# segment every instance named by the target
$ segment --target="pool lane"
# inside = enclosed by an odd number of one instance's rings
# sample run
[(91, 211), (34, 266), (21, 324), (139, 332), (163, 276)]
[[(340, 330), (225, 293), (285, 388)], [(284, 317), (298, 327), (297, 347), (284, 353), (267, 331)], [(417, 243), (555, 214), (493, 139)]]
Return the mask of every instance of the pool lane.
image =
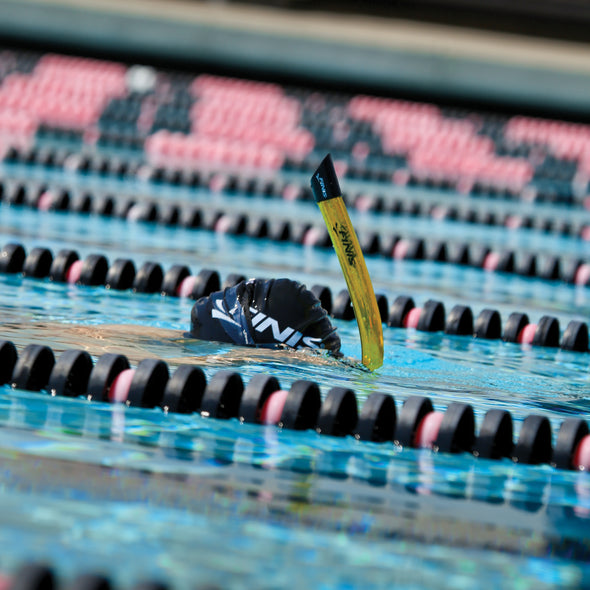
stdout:
[(180, 589), (213, 582), (229, 588), (289, 586), (288, 580), (333, 588), (354, 587), (385, 588), (395, 584), (404, 587), (455, 588), (474, 583), (479, 587), (576, 588), (588, 572), (585, 536), (588, 514), (588, 484), (573, 473), (552, 474), (546, 470), (471, 460), (467, 470), (465, 458), (362, 444), (358, 442), (196, 417), (166, 416), (150, 410), (126, 411), (120, 407), (44, 397), (19, 391), (0, 397), (0, 442), (4, 476), (0, 499), (0, 539), (5, 567), (19, 562), (22, 546), (34, 547), (38, 557), (49, 559), (66, 579), (83, 569), (105, 571), (119, 584), (129, 586), (140, 578), (164, 578)]
[[(111, 261), (120, 256), (132, 258), (137, 267), (147, 260), (158, 262), (167, 268), (175, 264), (185, 264), (195, 271), (205, 268), (217, 269), (222, 276), (239, 271), (247, 276), (267, 278), (285, 276), (301, 281), (308, 285), (321, 284), (329, 286), (334, 293), (345, 287), (338, 261), (330, 249), (313, 248), (261, 239), (255, 240), (242, 236), (234, 236), (201, 230), (168, 227), (146, 222), (130, 222), (120, 219), (105, 219), (92, 215), (44, 212), (0, 204), (0, 240), (3, 244), (12, 241), (22, 242), (28, 249), (37, 246), (50, 247), (55, 253), (65, 247), (76, 249), (82, 257), (92, 253), (103, 253)], [(590, 288), (499, 273), (490, 273), (480, 269), (427, 261), (388, 260), (380, 257), (367, 256), (367, 263), (376, 291), (387, 294), (392, 301), (399, 294), (414, 296), (418, 304), (430, 298), (443, 301), (448, 308), (457, 303), (471, 305), (475, 313), (487, 306), (498, 308), (503, 314), (526, 310), (534, 321), (546, 312), (563, 319), (563, 328), (571, 318), (585, 320), (590, 314)]]
[[(584, 550), (590, 503), (586, 474), (554, 471), (551, 467), (478, 460), (470, 455), (453, 456), (321, 436), (314, 432), (294, 433), (192, 416), (166, 416), (159, 410), (143, 410), (29, 393), (4, 387), (0, 396), (0, 447), (17, 459), (3, 461), (11, 473), (0, 495), (4, 564), (15, 564), (24, 555), (19, 547), (33, 547), (67, 576), (81, 569), (106, 569), (122, 584), (130, 584), (143, 572), (170, 580), (181, 589), (197, 583), (220, 583), (219, 570), (225, 570), (223, 585), (232, 588), (285, 586), (294, 578), (309, 586), (362, 587), (456, 588), (461, 586), (576, 588), (588, 573)], [(352, 387), (361, 402), (374, 390), (393, 394), (399, 407), (409, 395), (429, 395), (438, 409), (454, 401), (473, 403), (478, 425), (489, 407), (510, 409), (517, 436), (525, 416), (535, 412), (549, 417), (554, 430), (566, 416), (589, 414), (587, 355), (387, 327), (385, 367), (371, 375), (333, 361), (317, 364), (311, 357), (282, 353), (234, 357), (234, 347), (209, 343), (153, 341), (142, 350), (177, 365), (179, 359), (201, 361), (209, 378), (219, 368), (237, 369), (246, 380), (263, 371), (277, 376), (284, 387), (301, 377), (319, 382), (323, 395), (333, 386)], [(0, 239), (23, 242), (27, 247), (76, 248), (82, 256), (92, 253), (131, 257), (138, 265), (146, 260), (204, 268), (266, 276), (286, 275), (309, 283), (325, 283), (335, 292), (344, 285), (332, 252), (288, 244), (84, 215), (44, 212), (0, 205)], [(70, 328), (83, 327), (100, 333), (105, 324), (134, 324), (181, 331), (187, 328), (192, 300), (68, 285), (1, 275), (3, 336), (22, 346), (35, 340), (60, 350), (71, 347)], [(525, 309), (533, 319), (551, 310), (562, 319), (587, 316), (586, 289), (429, 262), (390, 261), (367, 257), (374, 284), (392, 298), (402, 291), (416, 296), (418, 304), (430, 296), (450, 304), (465, 301), (477, 311), (488, 302), (503, 312)], [(336, 320), (345, 354), (357, 358), (361, 355), (355, 323)], [(137, 356), (132, 336), (123, 332), (106, 343)], [(141, 570), (135, 560), (139, 545), (150, 568)], [(34, 510), (22, 511), (22, 493)]]
[[(100, 195), (113, 195), (121, 201), (131, 198), (137, 203), (148, 202), (180, 206), (201, 205), (207, 210), (218, 210), (277, 219), (295, 220), (321, 226), (316, 205), (312, 202), (253, 197), (237, 191), (182, 187), (151, 182), (137, 178), (121, 179), (96, 174), (56, 171), (32, 165), (0, 163), (0, 176), (11, 181), (31, 182), (52, 186), (65, 186), (74, 192), (88, 191)], [(405, 237), (419, 237), (456, 243), (476, 243), (494, 248), (513, 248), (542, 253), (572, 256), (585, 256), (585, 241), (579, 238), (565, 237), (533, 229), (493, 226), (455, 221), (386, 213), (360, 212), (350, 207), (351, 218), (358, 232), (376, 232), (384, 235), (399, 234)], [(342, 192), (379, 194), (386, 202), (394, 198), (403, 198), (419, 202), (431, 200), (434, 204), (464, 207), (484, 208), (500, 218), (509, 215), (524, 217), (535, 213), (549, 219), (561, 219), (569, 224), (590, 225), (590, 213), (584, 210), (571, 210), (548, 205), (485, 199), (469, 199), (453, 191), (427, 191), (410, 187), (385, 187), (381, 185), (342, 179)], [(309, 178), (300, 174), (285, 174), (286, 179), (293, 178), (299, 185), (308, 186)]]

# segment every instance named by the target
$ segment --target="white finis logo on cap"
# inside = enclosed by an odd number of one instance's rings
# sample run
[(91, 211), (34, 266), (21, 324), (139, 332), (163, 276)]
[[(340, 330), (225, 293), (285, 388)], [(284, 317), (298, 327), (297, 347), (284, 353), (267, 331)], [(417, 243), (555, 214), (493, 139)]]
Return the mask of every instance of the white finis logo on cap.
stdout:
[(272, 334), (274, 339), (291, 347), (296, 348), (301, 345), (313, 348), (318, 348), (322, 338), (306, 337), (301, 333), (290, 327), (286, 327), (282, 332), (277, 320), (259, 311), (254, 308), (250, 307), (250, 312), (253, 314), (252, 319), (252, 324), (258, 332), (263, 332), (269, 328), (272, 330)]
[[(273, 337), (277, 342), (283, 343), (293, 348), (297, 348), (300, 346), (306, 346), (312, 348), (318, 348), (321, 343), (322, 339), (313, 337), (306, 336), (290, 327), (287, 327), (281, 331), (277, 320), (259, 311), (254, 308), (250, 307), (250, 311), (252, 315), (252, 324), (258, 332), (263, 332), (269, 328), (271, 329)], [(222, 300), (216, 300), (215, 303), (216, 308), (213, 309), (211, 314), (213, 318), (229, 323), (241, 328), (243, 327), (224, 310)]]
[(224, 310), (222, 300), (216, 300), (215, 304), (218, 309), (213, 309), (211, 314), (213, 318), (230, 323), (237, 326), (241, 328), (241, 325), (237, 322)]

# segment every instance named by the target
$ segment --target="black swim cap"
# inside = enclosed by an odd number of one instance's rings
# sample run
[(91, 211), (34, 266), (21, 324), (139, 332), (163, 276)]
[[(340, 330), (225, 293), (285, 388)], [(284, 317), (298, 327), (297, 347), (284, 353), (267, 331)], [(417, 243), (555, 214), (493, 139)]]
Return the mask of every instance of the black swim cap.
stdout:
[(287, 279), (266, 280), (260, 279), (253, 279), (199, 299), (191, 310), (191, 335), (199, 339), (255, 346), (276, 346), (281, 344), (295, 348), (306, 347), (328, 349), (332, 354), (339, 355), (340, 347), (340, 339), (331, 323), (327, 314), (314, 294), (298, 282)]

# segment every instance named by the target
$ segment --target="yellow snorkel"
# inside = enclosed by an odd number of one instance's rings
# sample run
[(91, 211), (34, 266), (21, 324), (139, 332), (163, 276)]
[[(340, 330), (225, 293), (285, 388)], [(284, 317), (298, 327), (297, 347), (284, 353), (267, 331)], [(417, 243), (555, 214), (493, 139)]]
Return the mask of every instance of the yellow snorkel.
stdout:
[(328, 153), (312, 177), (311, 186), (316, 201), (326, 224), (334, 248), (337, 254), (348, 288), (358, 325), (362, 349), (362, 362), (369, 370), (374, 370), (383, 365), (383, 337), (381, 319), (372, 284), (358, 240), (345, 206), (331, 156)]

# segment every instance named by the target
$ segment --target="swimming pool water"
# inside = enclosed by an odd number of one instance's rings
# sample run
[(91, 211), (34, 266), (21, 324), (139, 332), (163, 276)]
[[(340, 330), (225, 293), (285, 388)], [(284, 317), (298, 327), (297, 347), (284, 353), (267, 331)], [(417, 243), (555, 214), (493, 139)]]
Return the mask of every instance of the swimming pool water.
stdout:
[[(4, 478), (0, 493), (0, 565), (8, 571), (25, 559), (42, 559), (54, 564), (65, 580), (82, 570), (102, 570), (123, 586), (145, 578), (164, 578), (176, 588), (194, 588), (208, 583), (230, 588), (316, 587), (321, 588), (582, 588), (590, 578), (589, 553), (590, 481), (587, 474), (558, 471), (548, 466), (528, 466), (413, 450), (238, 423), (61, 398), (4, 388), (0, 397), (0, 451)], [(262, 371), (275, 375), (284, 387), (301, 378), (318, 381), (324, 394), (335, 384), (354, 388), (361, 403), (374, 390), (393, 394), (398, 405), (412, 394), (429, 395), (437, 408), (459, 400), (474, 404), (477, 424), (490, 407), (509, 408), (518, 425), (531, 412), (548, 416), (554, 426), (570, 415), (589, 415), (587, 355), (497, 342), (385, 328), (385, 365), (373, 375), (336, 361), (283, 352), (235, 356), (230, 346), (202, 342), (155, 340), (134, 351), (133, 337), (118, 334), (105, 343), (175, 363), (186, 358), (202, 359), (206, 375), (228, 366), (239, 370), (245, 380)], [(331, 287), (334, 293), (344, 286), (335, 256), (329, 251), (190, 230), (0, 205), (0, 240), (52, 248), (73, 247), (82, 255), (101, 252), (111, 260), (123, 253), (137, 263), (155, 259), (166, 267), (177, 264), (264, 277), (284, 276)], [(70, 346), (69, 328), (81, 325), (98, 331), (123, 323), (186, 331), (191, 307), (189, 300), (66, 285), (0, 275), (3, 336), (19, 345), (40, 341), (58, 352)], [(392, 298), (401, 293), (413, 294), (418, 304), (433, 296), (449, 306), (464, 301), (476, 311), (491, 303), (503, 313), (525, 310), (533, 320), (550, 311), (562, 321), (588, 317), (588, 289), (446, 265), (367, 259), (376, 288)], [(361, 357), (355, 322), (336, 321), (346, 356)], [(452, 234), (454, 225), (441, 222), (440, 231)]]

